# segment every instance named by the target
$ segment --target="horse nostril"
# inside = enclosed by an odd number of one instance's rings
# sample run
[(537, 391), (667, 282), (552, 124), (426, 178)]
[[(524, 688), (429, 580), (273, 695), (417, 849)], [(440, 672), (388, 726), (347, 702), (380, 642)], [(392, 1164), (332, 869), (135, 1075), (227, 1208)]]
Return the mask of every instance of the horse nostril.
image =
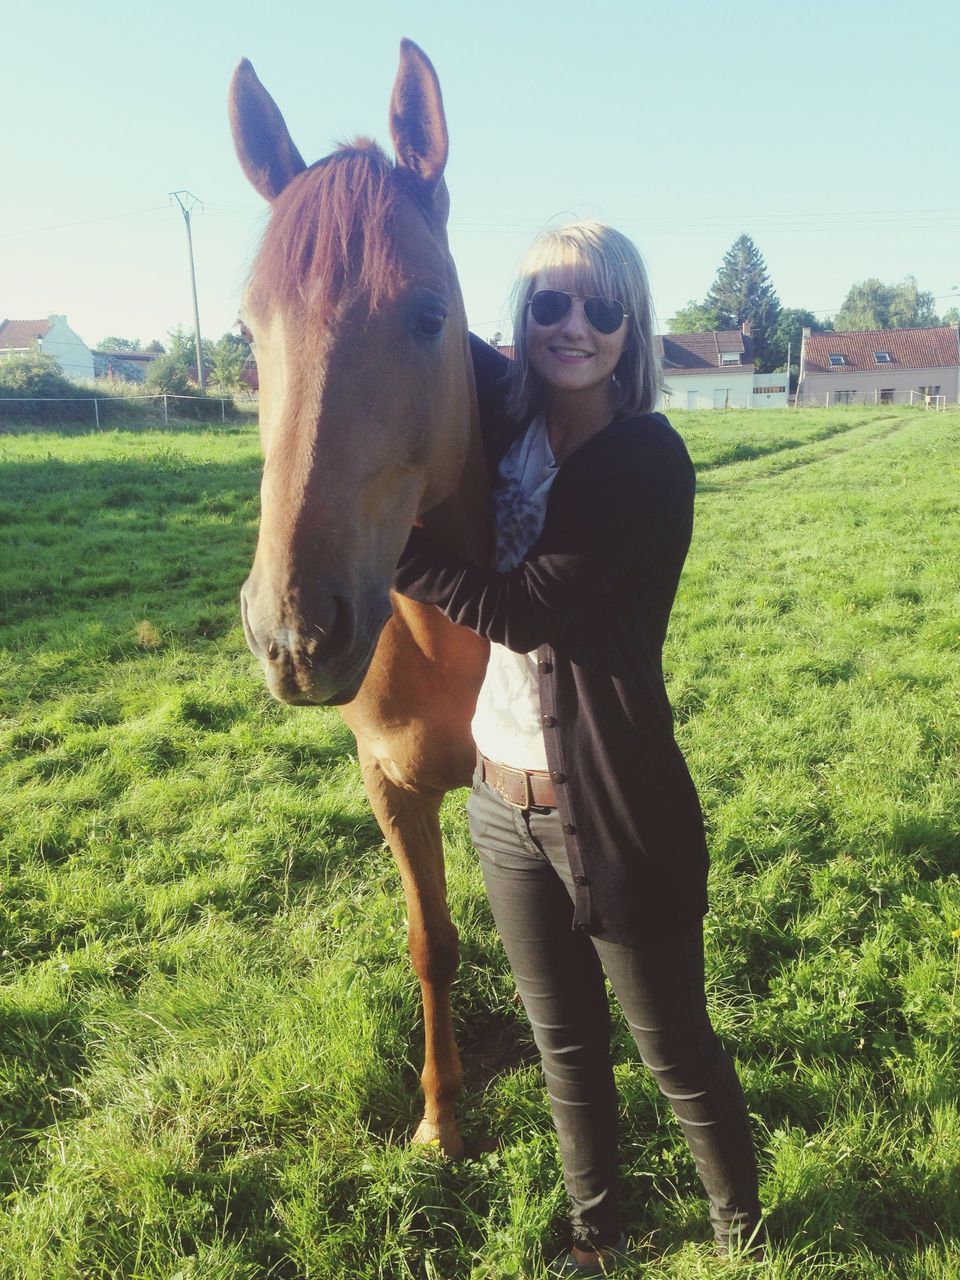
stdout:
[(268, 643), (266, 651), (268, 658), (272, 661), (276, 661), (279, 656), (280, 650), (276, 640), (272, 639)]
[(328, 653), (335, 653), (350, 643), (353, 631), (353, 612), (349, 601), (342, 596), (334, 595), (330, 600), (325, 625), (315, 622), (314, 627), (315, 634), (304, 641), (304, 652), (310, 660)]

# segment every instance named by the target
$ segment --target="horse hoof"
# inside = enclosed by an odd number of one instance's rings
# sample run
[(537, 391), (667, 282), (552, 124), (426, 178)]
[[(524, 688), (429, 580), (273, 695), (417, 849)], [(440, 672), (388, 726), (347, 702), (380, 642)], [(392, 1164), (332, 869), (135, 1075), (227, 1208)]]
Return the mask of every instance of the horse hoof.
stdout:
[(413, 1144), (435, 1148), (444, 1158), (457, 1159), (464, 1154), (464, 1143), (454, 1122), (439, 1124), (422, 1120), (412, 1139)]

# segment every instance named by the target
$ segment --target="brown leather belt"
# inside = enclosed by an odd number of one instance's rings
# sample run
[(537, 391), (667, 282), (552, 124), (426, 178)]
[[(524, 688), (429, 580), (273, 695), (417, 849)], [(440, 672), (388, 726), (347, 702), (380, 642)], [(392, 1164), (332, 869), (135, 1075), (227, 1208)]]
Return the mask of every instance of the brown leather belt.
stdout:
[(492, 787), (507, 804), (519, 809), (526, 809), (532, 807), (557, 808), (554, 786), (549, 773), (541, 771), (528, 771), (499, 764), (478, 753), (478, 766), (482, 780)]

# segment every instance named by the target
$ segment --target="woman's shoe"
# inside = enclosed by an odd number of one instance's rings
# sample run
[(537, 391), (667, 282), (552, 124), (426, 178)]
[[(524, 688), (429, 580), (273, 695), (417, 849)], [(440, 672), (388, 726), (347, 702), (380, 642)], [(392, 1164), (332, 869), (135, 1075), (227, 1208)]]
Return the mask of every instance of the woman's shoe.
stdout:
[(574, 1246), (550, 1274), (565, 1280), (572, 1280), (576, 1277), (598, 1277), (615, 1274), (618, 1268), (625, 1264), (637, 1260), (628, 1253), (626, 1237), (621, 1235), (616, 1245), (596, 1250)]
[(761, 1222), (749, 1235), (732, 1236), (725, 1241), (717, 1239), (716, 1246), (718, 1254), (722, 1260), (740, 1264), (761, 1264), (769, 1258), (768, 1243), (764, 1227)]

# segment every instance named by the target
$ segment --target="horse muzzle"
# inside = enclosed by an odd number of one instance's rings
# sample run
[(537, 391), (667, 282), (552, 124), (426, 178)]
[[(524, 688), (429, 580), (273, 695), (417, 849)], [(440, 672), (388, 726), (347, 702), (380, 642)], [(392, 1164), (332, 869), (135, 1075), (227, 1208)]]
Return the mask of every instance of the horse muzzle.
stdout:
[(392, 613), (387, 590), (367, 597), (360, 611), (346, 593), (310, 591), (309, 602), (298, 593), (285, 592), (282, 601), (262, 591), (251, 575), (241, 590), (241, 612), (248, 646), (261, 663), (270, 693), (280, 701), (294, 705), (341, 705), (354, 699), (369, 668), (381, 632)]

